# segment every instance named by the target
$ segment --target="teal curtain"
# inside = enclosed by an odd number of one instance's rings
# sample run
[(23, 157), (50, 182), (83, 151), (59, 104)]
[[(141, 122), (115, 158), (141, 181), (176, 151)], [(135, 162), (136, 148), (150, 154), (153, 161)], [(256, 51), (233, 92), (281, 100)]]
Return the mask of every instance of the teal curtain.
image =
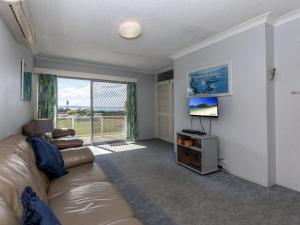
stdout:
[(137, 106), (136, 87), (136, 83), (128, 83), (127, 86), (127, 139), (132, 140), (136, 140), (137, 136), (138, 136), (137, 121)]
[(55, 125), (56, 124), (57, 108), (57, 78), (55, 75), (43, 74), (39, 74), (38, 79), (38, 117), (41, 118), (53, 118), (54, 124)]

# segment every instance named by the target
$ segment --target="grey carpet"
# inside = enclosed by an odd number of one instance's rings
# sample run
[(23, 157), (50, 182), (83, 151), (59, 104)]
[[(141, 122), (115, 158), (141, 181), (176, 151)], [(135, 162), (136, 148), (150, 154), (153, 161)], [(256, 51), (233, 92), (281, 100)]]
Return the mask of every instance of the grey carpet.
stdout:
[(202, 176), (176, 164), (173, 151), (173, 145), (159, 140), (139, 142), (139, 144), (146, 147), (136, 150), (120, 152), (96, 156), (96, 161), (104, 170), (110, 179), (117, 187), (128, 201), (138, 218), (146, 225), (300, 225), (300, 193), (289, 190), (280, 186), (276, 186), (268, 189), (225, 173), (219, 172), (204, 176)]

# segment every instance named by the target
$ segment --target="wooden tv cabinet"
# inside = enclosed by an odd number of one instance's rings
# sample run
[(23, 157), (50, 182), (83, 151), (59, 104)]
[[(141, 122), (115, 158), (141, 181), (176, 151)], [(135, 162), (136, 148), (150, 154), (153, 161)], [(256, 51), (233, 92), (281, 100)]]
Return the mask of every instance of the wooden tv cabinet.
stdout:
[(218, 167), (218, 137), (211, 135), (203, 135), (193, 134), (181, 132), (177, 132), (177, 138), (175, 146), (176, 157), (177, 163), (190, 169), (198, 173), (202, 174), (206, 174), (214, 172), (219, 170)]

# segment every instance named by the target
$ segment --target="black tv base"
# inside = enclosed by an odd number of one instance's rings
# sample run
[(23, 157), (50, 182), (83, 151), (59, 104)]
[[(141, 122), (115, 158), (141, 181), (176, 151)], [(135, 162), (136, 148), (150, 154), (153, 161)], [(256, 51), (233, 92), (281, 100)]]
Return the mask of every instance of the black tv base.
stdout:
[(202, 132), (198, 130), (188, 129), (182, 129), (182, 132), (187, 133), (193, 134), (204, 135), (207, 133), (203, 132)]

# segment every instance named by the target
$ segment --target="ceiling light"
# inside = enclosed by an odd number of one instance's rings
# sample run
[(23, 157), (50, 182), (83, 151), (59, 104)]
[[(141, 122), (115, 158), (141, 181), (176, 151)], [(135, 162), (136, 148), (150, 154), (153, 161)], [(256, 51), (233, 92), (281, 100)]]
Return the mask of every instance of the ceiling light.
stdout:
[(2, 0), (2, 1), (10, 3), (13, 3), (22, 2), (22, 0)]
[(140, 23), (133, 21), (124, 21), (119, 27), (118, 31), (120, 36), (126, 39), (133, 39), (139, 37), (142, 33), (142, 27)]

